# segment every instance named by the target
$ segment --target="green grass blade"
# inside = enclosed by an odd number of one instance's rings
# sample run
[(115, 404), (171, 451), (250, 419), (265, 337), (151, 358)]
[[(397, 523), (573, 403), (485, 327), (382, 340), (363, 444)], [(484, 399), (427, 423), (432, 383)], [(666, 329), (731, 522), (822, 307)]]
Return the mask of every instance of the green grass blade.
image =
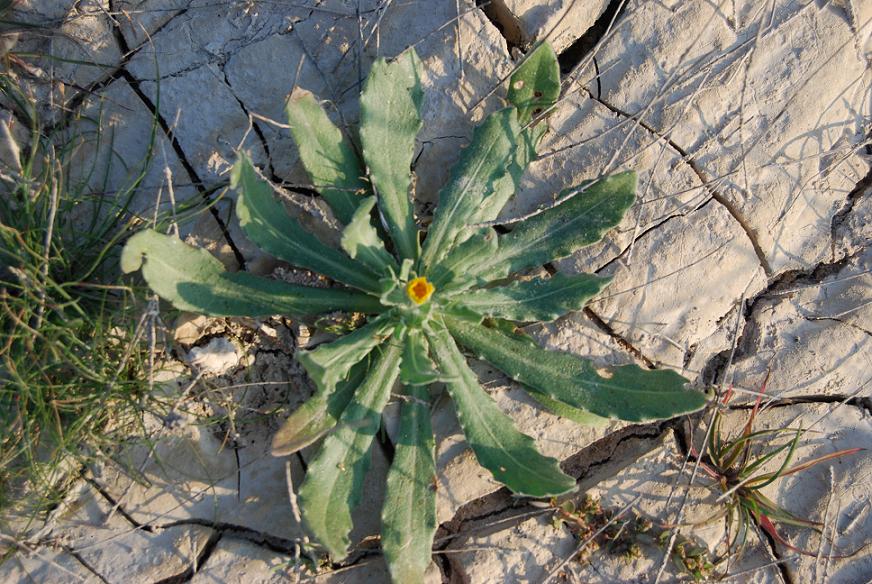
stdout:
[(335, 562), (346, 556), (352, 525), (351, 511), (359, 503), (364, 478), (370, 462), (370, 448), (381, 421), (381, 414), (390, 396), (391, 390), (398, 376), (401, 351), (401, 344), (390, 342), (379, 349), (369, 372), (343, 413), (336, 431), (326, 438), (318, 454), (310, 464), (299, 494), (304, 525), (327, 550)]
[(276, 198), (270, 185), (258, 176), (249, 158), (242, 153), (233, 168), (231, 176), (231, 187), (240, 190), (236, 206), (241, 226), (247, 237), (265, 251), (296, 266), (316, 271), (342, 283), (372, 293), (377, 293), (380, 289), (377, 276), (364, 266), (356, 264), (340, 251), (326, 245), (302, 227), (298, 221), (288, 215), (280, 202)]
[(634, 421), (665, 419), (699, 410), (707, 404), (706, 394), (683, 387), (688, 381), (671, 370), (647, 371), (635, 365), (611, 367), (598, 367), (590, 361), (565, 352), (544, 350), (490, 328), (465, 320), (445, 315), (445, 321), (454, 337), (462, 344), (512, 378), (554, 399), (602, 417)]
[(297, 352), (297, 358), (312, 379), (319, 391), (332, 392), (338, 382), (346, 378), (352, 368), (392, 335), (396, 326), (392, 313), (384, 313), (360, 328), (334, 341), (321, 345), (313, 350)]
[(572, 196), (573, 188), (560, 194), (561, 203), (520, 223), (510, 232), (499, 237), (497, 253), (483, 257), (475, 264), (467, 267), (467, 277), (485, 276), (491, 279), (567, 256), (582, 247), (599, 241), (604, 233), (618, 224), (635, 199), (636, 174), (630, 171), (608, 177), (586, 186), (582, 192)]
[(356, 389), (362, 381), (368, 369), (368, 363), (366, 359), (353, 366), (347, 379), (337, 383), (334, 391), (318, 391), (291, 414), (284, 422), (272, 439), (272, 456), (285, 456), (298, 451), (315, 442), (336, 426), (345, 408), (352, 398)]
[(513, 106), (490, 114), (475, 130), (469, 146), (465, 148), (458, 163), (452, 171), (452, 176), (447, 185), (440, 191), (438, 206), (424, 246), (421, 265), (425, 268), (433, 266), (451, 250), (459, 234), (471, 223), (485, 201), (494, 191), (496, 183), (506, 175), (508, 166), (514, 157), (521, 129), (517, 119), (517, 111)]
[(420, 112), (423, 96), (420, 80), (421, 63), (414, 50), (408, 50), (391, 62), (380, 59), (373, 64), (360, 98), (361, 118), (360, 135), (364, 156), (382, 214), (401, 258), (418, 259), (418, 239), (410, 197), (411, 179), (411, 163), (415, 150), (415, 139), (421, 126)]
[(522, 125), (529, 123), (534, 115), (538, 115), (554, 105), (559, 97), (561, 87), (559, 66), (557, 57), (552, 46), (547, 43), (542, 43), (535, 48), (525, 57), (523, 62), (510, 80), (507, 98), (519, 111), (519, 120)]
[(286, 110), (292, 135), (297, 146), (301, 160), (309, 175), (314, 188), (324, 197), (336, 217), (344, 224), (349, 223), (361, 200), (361, 195), (370, 192), (369, 185), (364, 179), (365, 171), (349, 139), (334, 125), (313, 95), (308, 91), (296, 88), (290, 98)]
[(370, 196), (363, 199), (359, 207), (342, 233), (341, 244), (344, 251), (352, 258), (371, 268), (375, 273), (386, 276), (399, 270), (399, 267), (395, 259), (385, 248), (384, 243), (379, 236), (378, 232), (371, 222), (371, 212), (376, 203), (375, 197)]
[(588, 274), (581, 274), (568, 276), (559, 273), (547, 279), (538, 278), (533, 280), (513, 282), (508, 285), (471, 291), (462, 295), (457, 305), (482, 315), (518, 321), (551, 321), (571, 311), (579, 310), (608, 284), (611, 279)]
[(382, 516), (382, 547), (394, 584), (413, 584), (423, 582), (425, 572), (430, 563), (433, 538), (438, 524), (436, 516), (436, 472), (434, 452), (434, 440), (431, 426), (428, 390), (424, 387), (406, 387), (406, 400), (401, 407), (400, 426), (393, 462), (388, 475), (386, 493)]
[(205, 250), (187, 245), (176, 237), (161, 234), (151, 229), (136, 234), (127, 241), (121, 257), (121, 267), (124, 272), (131, 272), (141, 268), (144, 278), (155, 292), (181, 310), (204, 313), (215, 316), (263, 316), (282, 314), (298, 317), (312, 316), (337, 310), (374, 313), (383, 310), (376, 298), (351, 290), (311, 288), (258, 277), (245, 272), (230, 273), (225, 271), (220, 261)]
[(455, 404), (458, 417), (466, 438), (480, 464), (492, 473), (494, 478), (518, 494), (534, 497), (545, 497), (559, 495), (575, 489), (575, 480), (561, 471), (556, 460), (542, 455), (536, 449), (533, 439), (517, 430), (512, 420), (500, 410), (492, 399), (480, 386), (476, 377), (443, 324), (434, 321), (434, 331), (428, 335), (432, 351), (441, 373), (446, 376), (446, 386)]

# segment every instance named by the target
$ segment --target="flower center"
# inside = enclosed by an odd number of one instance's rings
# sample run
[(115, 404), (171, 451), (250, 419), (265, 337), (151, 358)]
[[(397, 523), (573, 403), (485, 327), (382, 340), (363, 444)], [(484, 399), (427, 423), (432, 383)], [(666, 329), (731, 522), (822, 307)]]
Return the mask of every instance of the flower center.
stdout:
[(424, 277), (417, 277), (409, 282), (406, 288), (407, 296), (414, 302), (419, 305), (425, 303), (431, 296), (435, 289), (435, 287)]

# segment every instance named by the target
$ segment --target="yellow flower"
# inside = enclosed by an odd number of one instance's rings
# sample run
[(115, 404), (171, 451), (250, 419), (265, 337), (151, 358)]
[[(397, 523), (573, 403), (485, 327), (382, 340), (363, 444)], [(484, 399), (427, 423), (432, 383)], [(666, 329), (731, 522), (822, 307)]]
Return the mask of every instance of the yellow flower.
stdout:
[(417, 277), (410, 281), (407, 286), (406, 289), (407, 294), (412, 301), (419, 305), (425, 303), (431, 296), (435, 289), (435, 287), (424, 277)]

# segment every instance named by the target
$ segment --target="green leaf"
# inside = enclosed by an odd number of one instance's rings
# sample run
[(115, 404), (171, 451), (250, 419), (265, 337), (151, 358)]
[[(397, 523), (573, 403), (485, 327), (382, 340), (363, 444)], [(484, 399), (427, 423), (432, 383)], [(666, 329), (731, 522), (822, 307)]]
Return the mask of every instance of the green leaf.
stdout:
[(316, 271), (342, 283), (372, 293), (377, 293), (379, 289), (378, 277), (368, 269), (349, 260), (342, 252), (324, 244), (316, 237), (304, 229), (297, 220), (289, 216), (280, 202), (276, 200), (271, 186), (258, 176), (249, 158), (242, 153), (233, 168), (230, 185), (240, 191), (236, 207), (241, 226), (247, 237), (265, 251), (293, 265)]
[(342, 223), (348, 224), (361, 200), (361, 195), (369, 192), (369, 185), (363, 178), (365, 171), (349, 139), (334, 125), (313, 95), (306, 90), (295, 88), (290, 98), (286, 109), (291, 132), (297, 147), (301, 160), (309, 175), (313, 186), (324, 198), (330, 206), (334, 214)]
[(425, 386), (440, 380), (439, 374), (434, 368), (429, 355), (429, 348), (426, 338), (421, 330), (417, 328), (409, 328), (405, 335), (404, 350), (400, 374), (400, 378), (403, 384), (409, 386)]
[(559, 97), (560, 91), (560, 74), (557, 56), (549, 43), (542, 43), (535, 48), (526, 56), (518, 69), (512, 76), (509, 83), (508, 100), (519, 109), (519, 120), (522, 125), (526, 125), (531, 119), (554, 105)]
[(481, 258), (496, 253), (498, 244), (498, 240), (496, 231), (488, 227), (480, 229), (468, 239), (456, 247), (442, 260), (430, 269), (430, 273), (428, 277), (440, 293), (444, 293), (449, 290), (456, 291), (487, 283), (486, 281), (472, 277), (468, 273), (468, 268)]
[(687, 380), (671, 370), (644, 370), (634, 364), (614, 367), (597, 366), (590, 361), (565, 352), (538, 349), (496, 330), (445, 314), (445, 322), (457, 341), (517, 381), (534, 389), (550, 398), (603, 417), (634, 421), (665, 419), (699, 410), (707, 404), (706, 394), (684, 387)]
[(504, 286), (482, 289), (464, 293), (457, 302), (459, 306), (469, 309), (482, 315), (518, 321), (551, 321), (573, 310), (579, 310), (608, 284), (611, 279), (588, 274), (568, 275), (558, 273), (547, 279), (538, 278), (527, 281), (517, 281)]
[(364, 359), (352, 368), (347, 380), (338, 382), (334, 391), (319, 390), (288, 417), (273, 437), (272, 446), (272, 456), (285, 456), (298, 451), (313, 443), (335, 427), (347, 405), (353, 397), (355, 391), (362, 381), (368, 369), (368, 360)]
[(352, 367), (361, 361), (376, 347), (392, 335), (397, 324), (391, 312), (383, 314), (347, 335), (329, 343), (323, 344), (313, 350), (297, 352), (297, 358), (316, 385), (319, 391), (332, 392), (338, 382), (345, 379)]
[(522, 177), (528, 165), (535, 159), (538, 144), (548, 128), (546, 124), (541, 124), (522, 131), (518, 138), (518, 142), (513, 156), (504, 175), (495, 181), (493, 192), (483, 201), (478, 210), (470, 219), (470, 224), (489, 222), (496, 219), (506, 204), (517, 191)]
[(529, 267), (536, 266), (567, 256), (582, 247), (599, 241), (604, 233), (618, 224), (635, 199), (636, 172), (628, 171), (586, 184), (581, 192), (572, 196), (573, 189), (561, 192), (559, 199), (569, 198), (558, 205), (523, 221), (509, 233), (499, 236), (497, 252), (482, 258), (474, 265), (467, 266), (467, 277), (497, 278)]
[(416, 584), (424, 581), (424, 574), (431, 561), (432, 542), (437, 528), (436, 505), (436, 471), (434, 453), (434, 442), (431, 424), (427, 389), (422, 387), (406, 387), (406, 400), (401, 407), (399, 432), (393, 462), (388, 473), (385, 500), (383, 507), (381, 544), (394, 584)]
[(411, 163), (415, 150), (415, 138), (421, 126), (420, 112), (423, 95), (420, 80), (421, 63), (414, 50), (408, 50), (389, 63), (383, 59), (376, 60), (373, 64), (360, 98), (360, 135), (364, 156), (383, 217), (401, 258), (417, 258), (419, 244), (410, 198), (411, 176)]
[(579, 408), (575, 408), (553, 399), (544, 394), (528, 388), (527, 391), (529, 395), (545, 409), (558, 416), (572, 421), (583, 426), (593, 426), (600, 427), (608, 424), (609, 420)]
[(513, 106), (490, 114), (474, 131), (471, 142), (464, 150), (457, 165), (453, 168), (451, 180), (440, 192), (437, 210), (425, 241), (421, 264), (425, 268), (433, 266), (451, 250), (459, 234), (464, 231), (506, 174), (515, 154), (517, 142), (521, 131), (517, 118), (517, 111)]
[(433, 330), (428, 336), (435, 359), (441, 373), (447, 376), (446, 386), (455, 404), (457, 415), (467, 440), (480, 464), (492, 473), (495, 479), (504, 484), (517, 494), (534, 497), (545, 497), (559, 495), (575, 489), (575, 480), (561, 471), (556, 460), (542, 455), (536, 450), (533, 439), (517, 431), (512, 420), (500, 410), (492, 399), (479, 385), (474, 372), (470, 368), (442, 322), (433, 321)]
[(303, 523), (337, 562), (345, 557), (350, 542), (348, 535), (352, 527), (351, 511), (360, 501), (362, 484), (370, 462), (370, 448), (375, 434), (380, 426), (382, 412), (390, 396), (392, 388), (398, 376), (401, 351), (401, 343), (389, 342), (379, 348), (367, 376), (342, 414), (337, 429), (326, 438), (318, 454), (309, 465), (305, 479), (299, 491)]
[(365, 197), (342, 234), (341, 243), (342, 248), (352, 259), (356, 259), (380, 275), (386, 275), (399, 269), (397, 262), (391, 254), (385, 249), (384, 244), (371, 221), (371, 212), (376, 203), (375, 197)]
[(337, 311), (377, 313), (383, 310), (376, 298), (351, 290), (311, 288), (258, 277), (245, 272), (227, 273), (220, 261), (205, 250), (188, 245), (176, 237), (162, 234), (152, 230), (144, 230), (129, 238), (120, 257), (123, 272), (131, 272), (141, 268), (144, 278), (155, 292), (181, 310), (203, 313), (215, 316), (265, 316), (280, 314), (302, 317)]

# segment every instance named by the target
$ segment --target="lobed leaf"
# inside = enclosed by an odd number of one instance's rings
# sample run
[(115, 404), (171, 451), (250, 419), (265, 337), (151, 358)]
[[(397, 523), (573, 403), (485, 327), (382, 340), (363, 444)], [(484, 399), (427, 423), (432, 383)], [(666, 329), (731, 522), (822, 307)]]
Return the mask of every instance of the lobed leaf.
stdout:
[(446, 376), (446, 386), (455, 404), (457, 415), (468, 443), (474, 452), (479, 463), (493, 474), (494, 478), (519, 494), (534, 497), (545, 497), (559, 495), (575, 489), (575, 480), (561, 471), (556, 460), (542, 455), (536, 449), (533, 439), (515, 429), (512, 419), (501, 411), (492, 399), (479, 385), (475, 375), (444, 325), (434, 320), (432, 332), (427, 333), (439, 370)]
[(571, 311), (579, 310), (608, 284), (611, 279), (588, 274), (568, 275), (558, 273), (547, 279), (538, 278), (527, 281), (518, 281), (502, 286), (477, 290), (465, 293), (457, 303), (460, 307), (468, 309), (481, 315), (519, 321), (551, 321)]
[(376, 203), (375, 197), (371, 196), (364, 198), (341, 235), (341, 247), (352, 259), (356, 259), (380, 275), (386, 275), (397, 272), (399, 267), (394, 257), (386, 250), (383, 242), (371, 221), (371, 212)]
[(286, 110), (292, 135), (296, 144), (302, 162), (311, 179), (313, 186), (328, 203), (337, 219), (347, 225), (361, 201), (361, 194), (370, 192), (369, 185), (363, 178), (365, 171), (349, 139), (331, 121), (322, 107), (311, 93), (299, 88), (295, 88), (288, 102)]
[(401, 258), (417, 259), (419, 246), (416, 226), (410, 200), (411, 174), (411, 163), (415, 150), (415, 138), (421, 126), (420, 112), (423, 95), (420, 80), (420, 61), (414, 50), (408, 50), (389, 63), (381, 58), (373, 64), (360, 98), (360, 135), (364, 156), (383, 217)]
[(273, 437), (272, 456), (286, 456), (298, 451), (315, 442), (335, 427), (345, 408), (351, 400), (355, 391), (362, 381), (368, 369), (368, 360), (364, 359), (352, 368), (347, 379), (337, 383), (334, 391), (319, 390), (288, 417)]
[(128, 239), (121, 256), (121, 267), (124, 272), (131, 272), (141, 268), (144, 278), (156, 293), (173, 304), (177, 309), (208, 314), (214, 316), (266, 316), (277, 314), (304, 317), (340, 310), (344, 311), (376, 313), (383, 310), (376, 298), (352, 290), (314, 288), (289, 284), (256, 276), (245, 272), (227, 273), (221, 262), (206, 250), (188, 245), (176, 237), (162, 234), (152, 230), (144, 230)]
[(451, 250), (459, 234), (465, 230), (508, 171), (508, 166), (513, 159), (521, 129), (517, 119), (517, 111), (513, 106), (490, 114), (474, 131), (470, 144), (463, 152), (446, 186), (439, 192), (439, 203), (425, 242), (421, 262), (423, 269), (433, 266)]
[(572, 189), (562, 192), (559, 197), (563, 202), (554, 207), (523, 221), (509, 233), (499, 236), (497, 252), (482, 258), (467, 267), (467, 277), (498, 278), (523, 269), (543, 264), (569, 255), (580, 248), (599, 241), (604, 233), (618, 224), (635, 199), (636, 172), (628, 171), (585, 185), (582, 191), (572, 197)]
[(370, 462), (370, 448), (381, 421), (381, 414), (390, 396), (392, 388), (398, 376), (401, 345), (395, 342), (388, 342), (380, 348), (366, 377), (343, 412), (337, 429), (327, 437), (317, 455), (310, 464), (299, 492), (303, 523), (336, 561), (344, 558), (347, 552), (352, 525), (351, 510), (359, 504), (363, 481)]
[(554, 105), (559, 97), (561, 87), (559, 66), (557, 56), (552, 46), (547, 43), (541, 43), (526, 55), (522, 63), (510, 79), (507, 99), (519, 110), (519, 120), (522, 125), (528, 124), (534, 115), (538, 115)]
[(332, 342), (323, 344), (312, 350), (298, 352), (297, 358), (312, 379), (319, 391), (332, 392), (338, 382), (346, 378), (353, 366), (360, 362), (393, 333), (397, 325), (391, 312), (383, 314), (352, 332)]
[(388, 473), (386, 491), (382, 514), (381, 544), (394, 584), (412, 584), (424, 581), (424, 574), (430, 563), (433, 539), (438, 525), (436, 514), (436, 482), (435, 447), (430, 418), (429, 397), (426, 387), (405, 387), (405, 398), (400, 411), (400, 424), (393, 462)]
[(342, 252), (324, 244), (315, 236), (304, 229), (297, 220), (289, 216), (280, 202), (276, 200), (271, 186), (258, 176), (249, 158), (242, 153), (233, 168), (230, 185), (240, 191), (236, 207), (241, 226), (247, 237), (265, 251), (291, 264), (318, 272), (345, 284), (372, 293), (377, 293), (379, 289), (378, 277), (367, 268), (350, 261)]
[(457, 341), (514, 379), (553, 399), (602, 417), (634, 421), (665, 419), (703, 409), (707, 402), (706, 394), (684, 387), (687, 380), (671, 370), (644, 370), (634, 364), (614, 367), (598, 367), (590, 361), (568, 353), (537, 348), (496, 330), (466, 320), (445, 315), (445, 323)]

